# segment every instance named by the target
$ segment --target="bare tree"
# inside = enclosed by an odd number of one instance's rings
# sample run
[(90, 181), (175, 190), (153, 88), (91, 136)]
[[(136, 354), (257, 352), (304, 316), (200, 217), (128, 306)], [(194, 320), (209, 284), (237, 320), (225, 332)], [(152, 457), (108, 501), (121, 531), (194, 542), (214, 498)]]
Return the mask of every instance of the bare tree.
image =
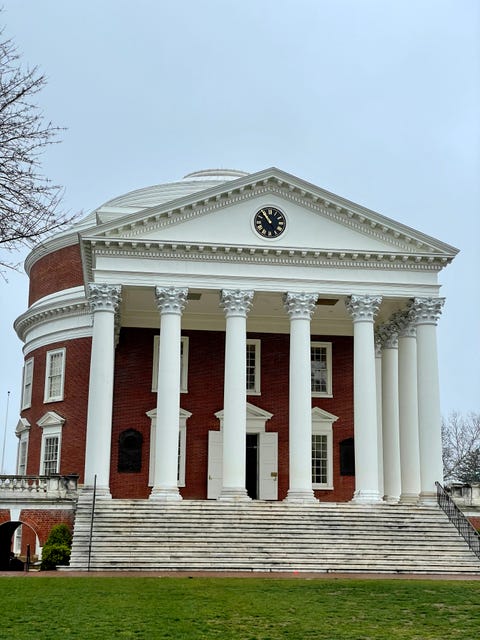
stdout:
[(48, 145), (55, 143), (59, 128), (45, 122), (42, 114), (35, 102), (35, 96), (46, 84), (45, 76), (40, 73), (37, 67), (30, 69), (23, 69), (20, 62), (20, 56), (12, 40), (4, 39), (2, 29), (0, 35), (0, 247), (0, 266), (13, 267), (12, 259), (5, 257), (24, 245), (30, 245), (52, 231), (68, 224), (70, 220), (59, 208), (62, 192), (60, 187), (52, 183), (40, 173), (40, 156)]
[(480, 482), (480, 413), (471, 413), (464, 415), (454, 411), (447, 418), (442, 420), (442, 434), (444, 477), (444, 481), (457, 481), (466, 483), (473, 482)]

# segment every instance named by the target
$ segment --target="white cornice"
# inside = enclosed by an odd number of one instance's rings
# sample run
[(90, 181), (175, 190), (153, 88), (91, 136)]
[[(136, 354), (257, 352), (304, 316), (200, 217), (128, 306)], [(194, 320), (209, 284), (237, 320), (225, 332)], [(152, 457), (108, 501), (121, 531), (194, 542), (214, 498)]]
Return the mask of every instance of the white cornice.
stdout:
[(14, 324), (14, 328), (20, 340), (25, 341), (27, 332), (34, 326), (38, 326), (45, 323), (49, 323), (60, 318), (86, 316), (90, 316), (90, 309), (88, 303), (85, 299), (81, 300), (77, 297), (69, 301), (63, 300), (61, 305), (54, 303), (45, 304), (40, 307), (32, 307), (17, 318)]
[[(214, 243), (142, 241), (93, 237), (84, 239), (84, 247), (88, 247), (87, 254), (92, 257), (122, 257), (131, 258), (211, 262), (249, 264), (334, 268), (353, 268), (392, 270), (438, 271), (448, 264), (454, 257), (428, 253), (383, 252), (347, 251), (307, 248), (270, 247), (232, 244), (224, 245)], [(93, 269), (90, 261), (85, 276), (88, 282), (93, 280)]]

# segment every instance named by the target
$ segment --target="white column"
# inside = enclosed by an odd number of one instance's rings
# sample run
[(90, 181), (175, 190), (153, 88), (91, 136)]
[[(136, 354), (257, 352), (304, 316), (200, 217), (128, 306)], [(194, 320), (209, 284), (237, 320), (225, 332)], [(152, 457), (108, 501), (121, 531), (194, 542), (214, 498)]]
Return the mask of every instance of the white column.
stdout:
[(445, 298), (415, 298), (413, 305), (417, 330), (417, 364), (418, 386), (418, 404), (421, 486), (420, 501), (425, 504), (436, 503), (436, 494), (435, 481), (443, 482), (440, 399), (436, 334), (436, 325), (441, 313)]
[(379, 452), (377, 450), (377, 413), (374, 334), (374, 319), (381, 303), (381, 296), (364, 296), (352, 295), (346, 302), (346, 306), (353, 319), (354, 341), (354, 387), (355, 477), (356, 486), (353, 501), (364, 503), (375, 503), (380, 501), (378, 463)]
[(284, 295), (284, 305), (290, 319), (290, 355), (289, 378), (289, 489), (285, 500), (293, 502), (310, 502), (315, 501), (312, 486), (312, 434), (311, 349), (310, 324), (318, 294), (298, 292), (289, 292)]
[(149, 499), (169, 501), (170, 500), (181, 500), (177, 480), (178, 466), (179, 422), (180, 404), (181, 342), (181, 317), (187, 300), (188, 288), (170, 288), (155, 287), (155, 293), (157, 305), (160, 312), (160, 330), (158, 376), (157, 407), (155, 450), (155, 466), (152, 491)]
[(382, 404), (382, 343), (378, 332), (374, 332), (375, 350), (376, 389), (377, 411), (377, 440), (378, 462), (379, 494), (382, 498), (384, 494), (383, 459)]
[(112, 421), (112, 412), (115, 350), (114, 334), (115, 330), (115, 314), (121, 300), (121, 286), (115, 285), (89, 283), (87, 287), (90, 305), (93, 313), (93, 328), (91, 352), (87, 422), (84, 487), (88, 490), (92, 490), (96, 475), (97, 496), (111, 497), (109, 486)]
[(246, 318), (252, 304), (254, 291), (222, 290), (220, 303), (224, 310), (226, 317), (226, 328), (224, 390), (223, 452), (223, 483), (219, 500), (249, 500), (245, 486), (246, 444)]
[(399, 362), (398, 366), (399, 386), (399, 412), (401, 479), (402, 490), (400, 499), (401, 503), (417, 503), (420, 492), (420, 470), (419, 447), (418, 417), (417, 378), (417, 360), (416, 331), (412, 310), (408, 309), (395, 315), (394, 319), (399, 332)]
[(399, 420), (398, 373), (398, 334), (396, 326), (392, 323), (388, 323), (381, 326), (379, 330), (383, 345), (382, 356), (382, 412), (383, 446), (384, 492), (384, 499), (390, 503), (398, 503), (401, 492)]

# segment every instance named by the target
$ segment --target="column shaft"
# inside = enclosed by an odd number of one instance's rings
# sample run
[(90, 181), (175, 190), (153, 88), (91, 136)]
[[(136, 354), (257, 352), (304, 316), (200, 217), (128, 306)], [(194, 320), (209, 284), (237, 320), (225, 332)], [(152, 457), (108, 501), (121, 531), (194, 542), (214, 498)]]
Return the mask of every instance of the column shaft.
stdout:
[(110, 466), (113, 392), (115, 348), (114, 336), (115, 328), (115, 312), (120, 301), (120, 287), (102, 284), (92, 284), (88, 285), (90, 304), (93, 311), (93, 328), (91, 352), (87, 422), (85, 466), (85, 475), (84, 484), (87, 489), (93, 488), (95, 476), (96, 480), (97, 492), (99, 496), (110, 497), (109, 481), (110, 477)]
[(419, 424), (420, 462), (421, 490), (420, 498), (423, 503), (436, 503), (436, 494), (435, 481), (443, 482), (443, 475), (440, 402), (436, 332), (436, 325), (444, 302), (444, 298), (414, 298), (414, 309), (416, 313), (417, 335), (418, 410)]
[(390, 347), (383, 349), (382, 368), (382, 410), (383, 440), (384, 496), (388, 502), (395, 503), (399, 501), (401, 490), (400, 455), (399, 422), (398, 377), (398, 348)]
[(224, 390), (223, 452), (223, 482), (220, 500), (249, 500), (245, 486), (246, 440), (246, 317), (252, 303), (253, 297), (253, 291), (222, 291), (221, 304), (225, 310), (226, 320), (225, 367)]
[(289, 377), (289, 488), (286, 500), (293, 502), (311, 502), (315, 500), (312, 487), (312, 446), (311, 371), (310, 323), (318, 295), (305, 293), (287, 293), (284, 299), (285, 307), (290, 317), (290, 354)]
[(180, 400), (181, 335), (181, 317), (187, 298), (188, 289), (164, 288), (156, 287), (157, 304), (160, 311), (160, 341), (158, 367), (157, 413), (156, 423), (155, 462), (153, 485), (150, 498), (158, 500), (180, 500), (181, 496), (178, 488), (178, 455)]
[(346, 305), (353, 319), (354, 341), (354, 407), (355, 451), (355, 477), (356, 487), (353, 501), (365, 503), (374, 503), (380, 501), (379, 487), (378, 452), (376, 383), (375, 372), (374, 319), (381, 302), (381, 297), (361, 296), (351, 296)]

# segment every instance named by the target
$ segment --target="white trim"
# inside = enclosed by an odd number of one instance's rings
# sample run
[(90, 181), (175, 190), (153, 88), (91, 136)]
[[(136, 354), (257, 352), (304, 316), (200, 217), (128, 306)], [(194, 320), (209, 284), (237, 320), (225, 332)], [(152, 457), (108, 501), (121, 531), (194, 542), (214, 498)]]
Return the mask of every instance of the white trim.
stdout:
[[(66, 347), (47, 351), (46, 356), (45, 381), (44, 390), (44, 403), (56, 402), (64, 399), (65, 364), (66, 358)], [(52, 377), (51, 373), (52, 361), (56, 355), (61, 354), (61, 372), (55, 375), (60, 375), (60, 386), (59, 393), (55, 395), (50, 395), (50, 380)]]
[(317, 407), (312, 408), (312, 435), (323, 435), (327, 436), (327, 483), (312, 483), (313, 489), (334, 490), (333, 481), (333, 423), (339, 418)]
[[(180, 393), (188, 393), (188, 374), (189, 352), (189, 336), (181, 336), (181, 362), (180, 385)], [(158, 367), (159, 349), (160, 335), (155, 335), (154, 337), (152, 371), (152, 381), (151, 392), (158, 392)]]
[(37, 424), (43, 431), (42, 435), (39, 472), (40, 475), (47, 475), (44, 470), (45, 464), (45, 448), (46, 440), (50, 438), (58, 438), (57, 446), (58, 448), (57, 452), (56, 469), (54, 473), (59, 473), (61, 456), (62, 430), (65, 419), (55, 412), (51, 411), (47, 411), (37, 423)]
[(260, 339), (246, 339), (246, 346), (252, 345), (255, 347), (254, 354), (255, 361), (254, 382), (254, 387), (251, 389), (246, 388), (246, 394), (249, 396), (261, 396), (261, 343)]
[[(24, 430), (19, 437), (17, 452), (17, 456), (16, 473), (19, 475), (26, 475), (27, 471), (28, 454), (29, 436), (29, 430)], [(22, 456), (22, 452), (22, 447), (24, 447), (24, 456)], [(21, 458), (24, 458), (22, 465), (21, 464)], [(21, 466), (24, 468), (22, 470)]]
[(31, 340), (29, 339), (22, 349), (25, 356), (39, 348), (60, 342), (64, 342), (87, 337), (91, 339), (93, 331), (91, 324), (88, 326), (77, 328), (69, 328), (59, 331), (57, 331), (43, 335)]
[(23, 369), (22, 384), (22, 396), (21, 409), (23, 410), (31, 407), (32, 392), (33, 382), (34, 362), (34, 358), (32, 357), (25, 361)]
[(311, 341), (310, 345), (310, 349), (317, 347), (324, 348), (326, 349), (326, 361), (327, 377), (326, 386), (327, 388), (325, 392), (319, 391), (312, 391), (312, 397), (325, 397), (329, 398), (333, 397), (332, 380), (332, 343), (330, 342)]
[[(192, 414), (184, 409), (180, 408), (179, 419), (179, 449), (178, 472), (178, 486), (181, 487), (185, 486), (186, 452), (186, 422)], [(155, 408), (145, 413), (151, 419), (150, 439), (149, 462), (149, 471), (148, 486), (152, 487), (154, 483), (155, 461), (156, 433), (156, 427), (157, 409)]]

